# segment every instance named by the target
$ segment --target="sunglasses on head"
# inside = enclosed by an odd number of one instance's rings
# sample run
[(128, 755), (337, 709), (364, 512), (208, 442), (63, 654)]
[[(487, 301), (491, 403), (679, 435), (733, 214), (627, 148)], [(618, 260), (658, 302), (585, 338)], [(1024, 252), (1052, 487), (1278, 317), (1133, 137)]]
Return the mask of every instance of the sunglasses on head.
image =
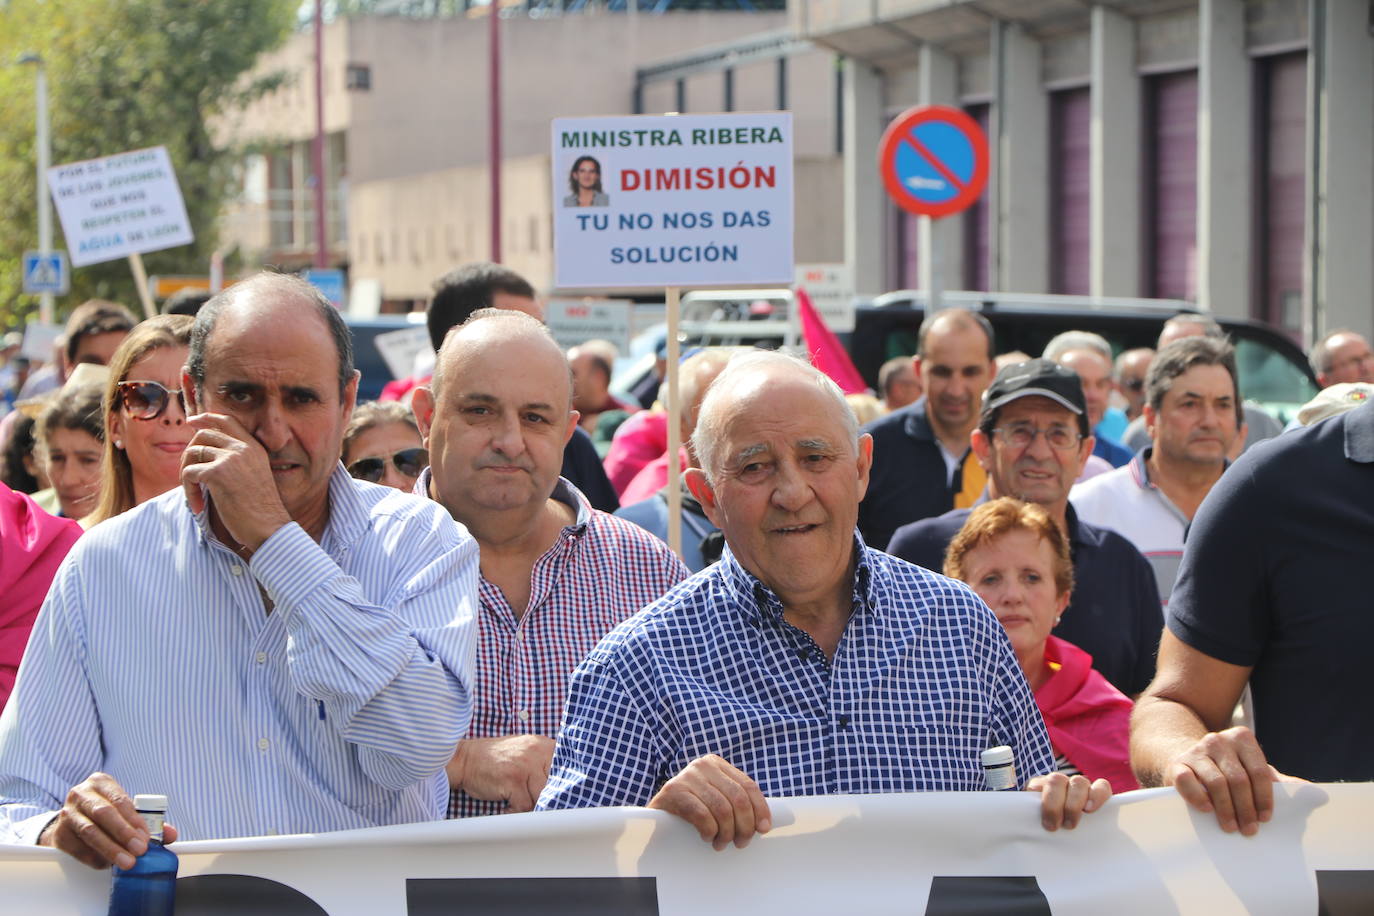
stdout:
[(186, 407), (182, 389), (170, 390), (158, 382), (152, 381), (125, 381), (117, 383), (117, 393), (124, 410), (134, 418), (142, 420), (152, 420), (158, 418), (170, 404), (171, 396), (175, 395), (179, 406), (184, 414)]
[(411, 478), (417, 477), (428, 464), (429, 458), (427, 450), (421, 446), (399, 451), (389, 456), (362, 458), (346, 466), (348, 473), (355, 478), (375, 483), (379, 482), (384, 475), (386, 464), (389, 459), (401, 474)]

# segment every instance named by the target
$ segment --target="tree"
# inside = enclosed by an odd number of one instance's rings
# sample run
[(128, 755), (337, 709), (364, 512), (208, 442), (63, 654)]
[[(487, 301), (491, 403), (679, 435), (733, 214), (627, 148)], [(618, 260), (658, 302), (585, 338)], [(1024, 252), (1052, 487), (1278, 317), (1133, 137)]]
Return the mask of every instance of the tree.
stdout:
[[(216, 244), (216, 218), (233, 189), (233, 167), (237, 152), (217, 144), (208, 125), (216, 115), (242, 104), (274, 85), (273, 79), (250, 81), (247, 76), (262, 53), (279, 45), (288, 36), (299, 0), (64, 0), (60, 3), (14, 0), (0, 7), (0, 143), (0, 326), (18, 326), (37, 309), (37, 297), (22, 295), (21, 251), (36, 246), (34, 96), (32, 68), (8, 65), (24, 52), (36, 52), (44, 58), (49, 76), (53, 165), (159, 145), (168, 147), (196, 238), (195, 244), (144, 256), (149, 273), (204, 273)], [(137, 293), (125, 259), (73, 270), (72, 293), (58, 304), (61, 311), (95, 295), (137, 305)], [(66, 247), (55, 218), (55, 245)]]

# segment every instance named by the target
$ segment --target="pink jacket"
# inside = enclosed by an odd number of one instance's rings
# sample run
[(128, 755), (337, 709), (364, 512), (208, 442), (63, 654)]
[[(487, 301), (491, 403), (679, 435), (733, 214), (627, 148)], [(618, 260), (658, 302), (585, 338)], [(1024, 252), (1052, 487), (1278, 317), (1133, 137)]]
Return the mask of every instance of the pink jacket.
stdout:
[(667, 414), (662, 411), (640, 411), (631, 415), (618, 428), (603, 462), (606, 473), (622, 504), (628, 504), (624, 497), (627, 486), (646, 465), (667, 452)]
[(1035, 698), (1045, 722), (1054, 750), (1065, 757), (1090, 779), (1104, 778), (1110, 781), (1114, 794), (1140, 788), (1129, 765), (1129, 717), (1134, 704), (1091, 667), (1091, 655), (1071, 644), (1050, 635), (1045, 646), (1045, 660), (1051, 667), (1052, 675), (1035, 693)]
[(0, 485), (0, 594), (5, 598), (0, 604), (0, 710), (4, 707), (13, 688), (18, 668), (37, 614), (45, 598), (60, 563), (83, 531), (75, 520), (59, 518), (44, 512), (27, 496)]

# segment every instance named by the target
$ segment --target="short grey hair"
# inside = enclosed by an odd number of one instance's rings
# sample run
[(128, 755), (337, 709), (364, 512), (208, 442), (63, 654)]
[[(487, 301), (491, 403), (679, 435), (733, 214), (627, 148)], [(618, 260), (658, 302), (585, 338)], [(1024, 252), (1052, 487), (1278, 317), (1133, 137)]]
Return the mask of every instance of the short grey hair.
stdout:
[(1169, 329), (1174, 326), (1185, 325), (1192, 325), (1200, 329), (1200, 334), (1205, 337), (1217, 339), (1227, 339), (1228, 335), (1216, 320), (1206, 314), (1185, 312), (1174, 316), (1164, 322), (1158, 340), (1162, 340)]
[(1113, 363), (1113, 356), (1111, 347), (1107, 340), (1100, 335), (1092, 332), (1077, 330), (1070, 330), (1055, 336), (1046, 346), (1042, 356), (1058, 363), (1064, 355), (1074, 350), (1089, 350), (1100, 354), (1110, 368)]
[(735, 355), (707, 389), (691, 439), (692, 450), (701, 462), (708, 481), (715, 483), (719, 469), (716, 465), (718, 450), (729, 415), (716, 405), (739, 386), (743, 378), (775, 368), (785, 368), (807, 378), (832, 400), (839, 420), (844, 426), (848, 440), (857, 453), (859, 436), (859, 424), (840, 387), (828, 376), (800, 358), (777, 351), (753, 350)]
[[(521, 311), (488, 307), (473, 311), (465, 321), (452, 327), (447, 331), (436, 355), (433, 374), (428, 386), (435, 401), (439, 400), (444, 375), (445, 353), (457, 345), (453, 343), (463, 330), (482, 322), (504, 322), (511, 326), (507, 334), (512, 337), (527, 334), (546, 339), (553, 348), (563, 355), (563, 350), (544, 323)], [(572, 395), (572, 373), (568, 365), (570, 400)]]
[(341, 398), (354, 374), (354, 359), (351, 332), (339, 311), (317, 287), (294, 275), (265, 271), (237, 283), (212, 297), (198, 312), (191, 332), (187, 369), (198, 393), (203, 389), (206, 369), (205, 356), (209, 340), (222, 313), (232, 304), (253, 296), (273, 293), (298, 299), (311, 306), (327, 325), (338, 355), (338, 379)]

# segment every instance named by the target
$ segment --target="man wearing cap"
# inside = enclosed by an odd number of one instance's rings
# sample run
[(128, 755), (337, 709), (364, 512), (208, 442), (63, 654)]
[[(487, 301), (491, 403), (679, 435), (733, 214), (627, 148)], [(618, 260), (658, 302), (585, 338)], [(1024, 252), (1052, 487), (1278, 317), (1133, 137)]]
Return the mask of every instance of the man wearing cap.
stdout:
[[(1069, 490), (1093, 450), (1082, 386), (1075, 372), (1043, 357), (1003, 368), (987, 391), (978, 428), (970, 435), (972, 450), (989, 475), (985, 499), (1010, 496), (1042, 505), (1066, 532), (1073, 556), (1075, 589), (1054, 635), (1092, 654), (1095, 668), (1126, 695), (1137, 695), (1151, 680), (1160, 629), (1159, 597), (1154, 577), (1145, 558), (1121, 534), (1080, 521), (1068, 500)], [(893, 537), (888, 552), (930, 569), (941, 569), (945, 548), (964, 523), (970, 510), (964, 509), (902, 527)]]
[(1082, 521), (1114, 529), (1132, 542), (1151, 563), (1162, 599), (1168, 603), (1183, 552), (1185, 532), (1205, 496), (1221, 477), (1240, 427), (1240, 401), (1233, 347), (1223, 339), (1195, 336), (1169, 343), (1153, 360), (1147, 375), (1144, 415), (1153, 443), (1123, 467), (1076, 485), (1069, 496)]

